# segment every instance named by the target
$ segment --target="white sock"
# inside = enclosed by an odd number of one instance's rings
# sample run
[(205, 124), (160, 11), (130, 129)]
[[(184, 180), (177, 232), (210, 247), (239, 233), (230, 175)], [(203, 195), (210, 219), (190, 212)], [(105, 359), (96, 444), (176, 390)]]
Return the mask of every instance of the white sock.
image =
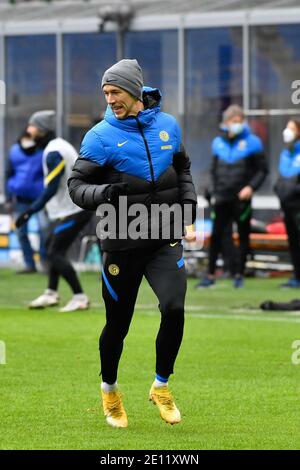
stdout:
[(154, 387), (159, 388), (166, 386), (168, 386), (168, 382), (162, 382), (157, 379), (155, 379), (154, 382)]
[(58, 293), (57, 291), (47, 288), (44, 293), (48, 295), (57, 295)]
[(74, 300), (87, 300), (87, 298), (86, 294), (82, 293), (77, 293), (79, 294), (74, 294), (73, 297)]
[(101, 385), (102, 392), (103, 391), (107, 393), (108, 392), (116, 391), (117, 389), (117, 382), (116, 382), (113, 384), (109, 384), (105, 382), (102, 382)]

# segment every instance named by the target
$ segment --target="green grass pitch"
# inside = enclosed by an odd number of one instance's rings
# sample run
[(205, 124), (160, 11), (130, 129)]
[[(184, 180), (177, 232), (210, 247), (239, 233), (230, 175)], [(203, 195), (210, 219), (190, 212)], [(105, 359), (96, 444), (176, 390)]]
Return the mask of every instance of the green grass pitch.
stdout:
[[(185, 336), (170, 385), (183, 416), (182, 424), (174, 426), (167, 425), (160, 419), (157, 408), (148, 402), (148, 392), (154, 376), (155, 338), (159, 323), (159, 317), (156, 300), (146, 282), (142, 284), (133, 321), (125, 345), (118, 378), (129, 420), (128, 429), (114, 429), (107, 426), (103, 417), (98, 394), (99, 382), (98, 336), (104, 324), (104, 310), (101, 298), (99, 275), (91, 273), (81, 275), (82, 282), (92, 300), (92, 308), (87, 312), (60, 314), (56, 308), (40, 311), (28, 311), (26, 304), (45, 289), (46, 277), (41, 275), (19, 276), (8, 270), (0, 270), (0, 341), (5, 341), (7, 353), (6, 365), (0, 365), (0, 449), (96, 449), (100, 450), (125, 449), (168, 449), (300, 449), (300, 366), (292, 363), (292, 342), (300, 338), (300, 313), (261, 313), (257, 306), (265, 299), (286, 300), (297, 297), (298, 291), (280, 291), (277, 286), (281, 280), (247, 280), (245, 289), (233, 290), (230, 281), (220, 281), (214, 289), (203, 291), (193, 289), (196, 280), (190, 280), (187, 296)], [(63, 281), (61, 287), (62, 304), (68, 300), (71, 294)]]

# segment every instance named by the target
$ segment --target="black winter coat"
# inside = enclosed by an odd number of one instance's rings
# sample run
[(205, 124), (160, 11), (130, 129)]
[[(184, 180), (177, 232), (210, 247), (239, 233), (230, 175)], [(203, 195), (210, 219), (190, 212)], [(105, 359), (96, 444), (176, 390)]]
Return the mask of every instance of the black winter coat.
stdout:
[[(148, 228), (151, 223), (151, 207), (156, 204), (165, 204), (169, 207), (177, 203), (183, 206), (190, 205), (192, 209), (192, 218), (187, 223), (195, 222), (197, 198), (190, 171), (190, 160), (183, 146), (181, 146), (181, 151), (173, 155), (173, 163), (154, 183), (119, 171), (107, 165), (103, 166), (80, 157), (76, 162), (68, 182), (70, 196), (74, 203), (83, 209), (95, 211), (98, 207), (108, 202), (110, 191), (114, 184), (126, 183), (127, 206), (129, 210), (133, 204), (144, 204), (148, 209)], [(170, 235), (168, 239), (162, 239), (162, 232), (163, 228), (159, 220), (159, 238), (155, 240), (151, 239), (140, 239), (134, 240), (130, 238), (122, 239), (122, 236), (126, 235), (118, 223), (120, 206), (118, 201), (111, 201), (116, 209), (117, 217), (117, 236), (101, 240), (101, 246), (104, 251), (114, 251), (141, 248), (146, 249), (153, 246), (157, 246), (177, 240), (178, 236), (174, 238), (174, 218), (171, 213), (170, 224)], [(127, 217), (127, 228), (135, 217)], [(187, 222), (182, 219), (182, 226)]]
[(210, 171), (211, 175), (211, 182), (210, 193), (215, 197), (216, 203), (230, 202), (236, 199), (239, 192), (246, 186), (250, 185), (255, 192), (262, 184), (268, 172), (266, 160), (260, 140), (257, 136), (253, 135), (247, 126), (243, 133), (233, 139), (229, 139), (222, 134), (218, 137), (214, 139), (212, 147), (213, 155), (213, 159)]

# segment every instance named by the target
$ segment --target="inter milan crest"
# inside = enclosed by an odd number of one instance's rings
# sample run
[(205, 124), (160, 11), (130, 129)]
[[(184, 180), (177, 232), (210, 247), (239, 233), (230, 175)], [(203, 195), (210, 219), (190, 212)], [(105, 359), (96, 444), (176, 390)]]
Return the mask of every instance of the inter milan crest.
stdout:
[(167, 142), (169, 139), (169, 135), (167, 131), (162, 130), (159, 134), (160, 139), (164, 142)]
[(110, 274), (114, 276), (118, 275), (120, 271), (119, 267), (115, 264), (111, 264), (110, 266), (109, 264), (108, 270)]
[(243, 139), (242, 141), (241, 139), (238, 145), (238, 149), (241, 150), (245, 150), (247, 146), (247, 141)]

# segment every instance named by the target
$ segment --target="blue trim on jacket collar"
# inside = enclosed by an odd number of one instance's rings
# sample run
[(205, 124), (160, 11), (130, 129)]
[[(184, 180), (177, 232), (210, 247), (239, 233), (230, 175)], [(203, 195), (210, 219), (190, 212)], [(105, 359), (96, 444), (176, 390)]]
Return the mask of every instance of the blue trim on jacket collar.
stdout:
[(291, 156), (295, 156), (293, 155), (300, 153), (300, 140), (297, 140), (291, 148), (290, 149), (287, 145), (286, 150), (288, 150), (289, 151)]

